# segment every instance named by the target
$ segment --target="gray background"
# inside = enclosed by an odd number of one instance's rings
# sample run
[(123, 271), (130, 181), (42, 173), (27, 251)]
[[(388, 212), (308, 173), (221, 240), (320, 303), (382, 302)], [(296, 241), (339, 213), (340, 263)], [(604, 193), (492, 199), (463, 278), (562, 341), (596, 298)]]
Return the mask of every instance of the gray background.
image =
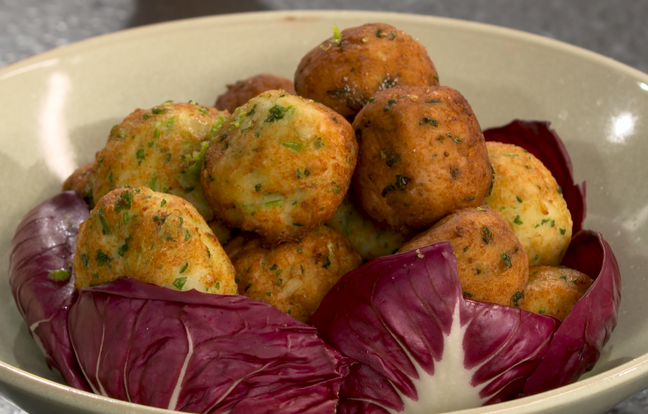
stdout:
[[(126, 28), (185, 18), (208, 15), (252, 11), (302, 9), (345, 9), (393, 11), (450, 17), (499, 25), (522, 30), (570, 43), (610, 57), (644, 72), (648, 73), (648, 0), (374, 0), (314, 0), (310, 1), (280, 0), (87, 0), (0, 0), (0, 67), (44, 51), (80, 40)], [(648, 412), (648, 387), (614, 409), (608, 414), (642, 414)], [(0, 414), (26, 414), (7, 402), (0, 395)]]

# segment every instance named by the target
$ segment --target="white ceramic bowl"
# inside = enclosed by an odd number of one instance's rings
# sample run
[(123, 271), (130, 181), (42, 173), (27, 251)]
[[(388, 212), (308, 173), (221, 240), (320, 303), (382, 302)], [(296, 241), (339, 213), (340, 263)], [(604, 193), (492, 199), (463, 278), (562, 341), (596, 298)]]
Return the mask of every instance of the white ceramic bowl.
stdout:
[[(501, 413), (603, 413), (648, 384), (648, 306), (645, 270), (648, 266), (648, 161), (648, 76), (605, 57), (549, 39), (497, 27), (448, 19), (388, 13), (319, 11), (315, 12), (276, 12), (218, 16), (150, 26), (100, 37), (38, 55), (0, 70), (0, 191), (4, 200), (0, 224), (1, 268), (7, 269), (9, 243), (19, 219), (30, 208), (59, 191), (62, 180), (77, 166), (92, 160), (94, 152), (104, 145), (110, 128), (137, 107), (148, 108), (169, 99), (212, 104), (226, 84), (262, 72), (271, 72), (291, 78), (301, 57), (322, 40), (331, 36), (333, 23), (341, 29), (379, 20), (407, 31), (423, 43), (438, 68), (442, 83), (460, 90), (469, 100), (483, 127), (499, 126), (515, 118), (551, 121), (572, 156), (577, 183), (587, 180), (588, 215), (584, 227), (602, 232), (617, 255), (624, 281), (619, 324), (595, 369), (575, 384), (520, 400), (462, 411), (466, 414)], [(163, 413), (168, 411), (131, 404), (70, 389), (48, 368), (15, 307), (5, 274), (1, 274), (0, 287), (0, 391), (30, 413)]]

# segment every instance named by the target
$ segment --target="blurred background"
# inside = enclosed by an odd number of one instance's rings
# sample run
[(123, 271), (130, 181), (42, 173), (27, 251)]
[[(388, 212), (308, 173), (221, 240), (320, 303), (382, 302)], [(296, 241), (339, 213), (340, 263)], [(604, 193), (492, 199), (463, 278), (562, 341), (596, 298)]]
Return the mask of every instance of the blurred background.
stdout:
[[(449, 17), (497, 25), (522, 30), (576, 45), (614, 59), (648, 74), (648, 0), (372, 0), (238, 0), (234, 1), (200, 0), (0, 0), (0, 68), (38, 53), (74, 42), (124, 29), (168, 21), (209, 15), (258, 11), (314, 9), (379, 10)], [(648, 412), (648, 388), (614, 408), (609, 414), (643, 414)], [(0, 396), (0, 414), (26, 414), (5, 400)]]

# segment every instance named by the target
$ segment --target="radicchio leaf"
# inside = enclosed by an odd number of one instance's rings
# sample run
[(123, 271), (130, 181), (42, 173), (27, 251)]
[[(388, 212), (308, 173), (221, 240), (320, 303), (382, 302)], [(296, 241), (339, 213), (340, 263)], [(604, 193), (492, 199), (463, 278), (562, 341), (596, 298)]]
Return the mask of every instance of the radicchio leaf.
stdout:
[(619, 267), (610, 246), (599, 233), (584, 230), (574, 236), (563, 260), (563, 265), (583, 272), (595, 280), (584, 296), (577, 302), (556, 333), (552, 342), (540, 365), (525, 385), (524, 393), (528, 395), (541, 392), (574, 382), (586, 371), (591, 369), (599, 358), (603, 347), (607, 342), (617, 322), (620, 301), (621, 283)]
[(339, 413), (438, 412), (478, 406), (510, 399), (520, 395), (526, 378), (535, 370), (560, 322), (554, 318), (532, 314), (517, 308), (464, 300), (457, 272), (455, 257), (449, 242), (440, 242), (417, 250), (376, 259), (346, 275), (325, 298), (312, 319), (321, 336), (344, 354), (358, 360), (343, 383)]
[(69, 324), (72, 343), (85, 374), (94, 391), (111, 397), (146, 405), (190, 412), (211, 413), (335, 413), (341, 381), (348, 371), (347, 360), (320, 339), (314, 327), (300, 322), (267, 304), (241, 296), (212, 295), (195, 291), (181, 292), (140, 282), (127, 278), (121, 278), (114, 282), (82, 290), (77, 302), (70, 311)]
[(78, 365), (69, 340), (67, 325), (67, 317), (70, 306), (76, 300), (77, 292), (74, 286), (74, 274), (72, 266), (77, 234), (80, 223), (86, 219), (89, 213), (88, 207), (82, 198), (74, 192), (63, 192), (47, 200), (27, 213), (20, 222), (12, 239), (9, 263), (9, 281), (16, 304), (27, 324), (30, 333), (45, 355), (48, 365), (59, 372), (69, 385), (82, 390), (89, 390)]
[(573, 235), (581, 230), (586, 213), (585, 192), (586, 187), (584, 181), (580, 186), (574, 183), (572, 163), (568, 153), (562, 141), (556, 132), (549, 128), (550, 122), (515, 120), (505, 126), (483, 130), (485, 141), (495, 141), (517, 145), (527, 150), (542, 162), (551, 172), (562, 190), (562, 194), (572, 215), (573, 225)]

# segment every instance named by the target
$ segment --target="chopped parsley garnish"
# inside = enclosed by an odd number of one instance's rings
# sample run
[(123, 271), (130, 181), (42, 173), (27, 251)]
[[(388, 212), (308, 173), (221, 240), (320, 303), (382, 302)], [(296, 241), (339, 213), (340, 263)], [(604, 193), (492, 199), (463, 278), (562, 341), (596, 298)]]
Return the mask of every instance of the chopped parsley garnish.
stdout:
[(512, 264), (510, 256), (506, 253), (502, 253), (501, 255), (501, 259), (507, 267), (512, 268)]
[(523, 297), (524, 299), (524, 293), (521, 291), (517, 291), (512, 297), (513, 304), (516, 308), (517, 307), (519, 306), (519, 302)]
[(398, 188), (402, 191), (404, 191), (408, 184), (412, 179), (408, 177), (400, 175), (396, 175), (396, 184)]
[(125, 253), (129, 250), (129, 246), (126, 240), (123, 244), (119, 247), (117, 252), (120, 257), (123, 257)]
[(302, 148), (302, 144), (294, 142), (281, 142), (282, 145), (286, 147), (294, 150), (298, 152), (300, 152)]
[(493, 240), (493, 236), (489, 229), (485, 226), (481, 229), (482, 236), (482, 240), (483, 240), (485, 244), (489, 244), (490, 241)]
[(184, 273), (187, 269), (189, 264), (188, 263), (187, 261), (184, 265), (183, 264), (179, 270), (179, 273)]
[(382, 190), (382, 194), (381, 192), (382, 197), (386, 197), (387, 194), (391, 192), (395, 191), (395, 189), (394, 185), (390, 184)]
[(138, 165), (142, 165), (141, 164), (145, 157), (145, 154), (144, 149), (141, 148), (137, 150), (136, 154), (136, 158), (138, 161)]
[(187, 277), (178, 277), (180, 278), (176, 278), (173, 282), (173, 284), (178, 290), (182, 290), (182, 289), (185, 284), (187, 280)]
[(105, 253), (100, 249), (96, 250), (96, 255), (95, 260), (97, 261), (97, 265), (101, 267), (101, 266), (109, 264), (112, 260), (110, 256)]
[(292, 108), (291, 106), (285, 107), (280, 106), (276, 104), (271, 108), (269, 110), (269, 114), (270, 114), (265, 120), (266, 123), (271, 123), (284, 118), (284, 117), (288, 110)]
[(69, 271), (58, 269), (59, 270), (54, 270), (49, 272), (48, 275), (48, 279), (53, 281), (56, 282), (68, 281), (71, 275)]
[(522, 219), (521, 221), (519, 214), (518, 216), (517, 214), (513, 222), (518, 225), (522, 225), (523, 223)]
[(352, 92), (351, 88), (347, 85), (344, 85), (344, 86), (338, 89), (333, 90), (329, 90), (325, 93), (330, 96), (336, 98), (340, 98), (344, 97), (348, 95)]
[(419, 122), (419, 125), (428, 124), (437, 127), (438, 125), (438, 121), (432, 118), (428, 117), (423, 117), (421, 122)]
[(107, 219), (106, 219), (102, 208), (100, 208), (97, 214), (98, 214), (99, 219), (102, 227), (102, 234), (104, 235), (111, 234), (112, 232), (109, 226)]

